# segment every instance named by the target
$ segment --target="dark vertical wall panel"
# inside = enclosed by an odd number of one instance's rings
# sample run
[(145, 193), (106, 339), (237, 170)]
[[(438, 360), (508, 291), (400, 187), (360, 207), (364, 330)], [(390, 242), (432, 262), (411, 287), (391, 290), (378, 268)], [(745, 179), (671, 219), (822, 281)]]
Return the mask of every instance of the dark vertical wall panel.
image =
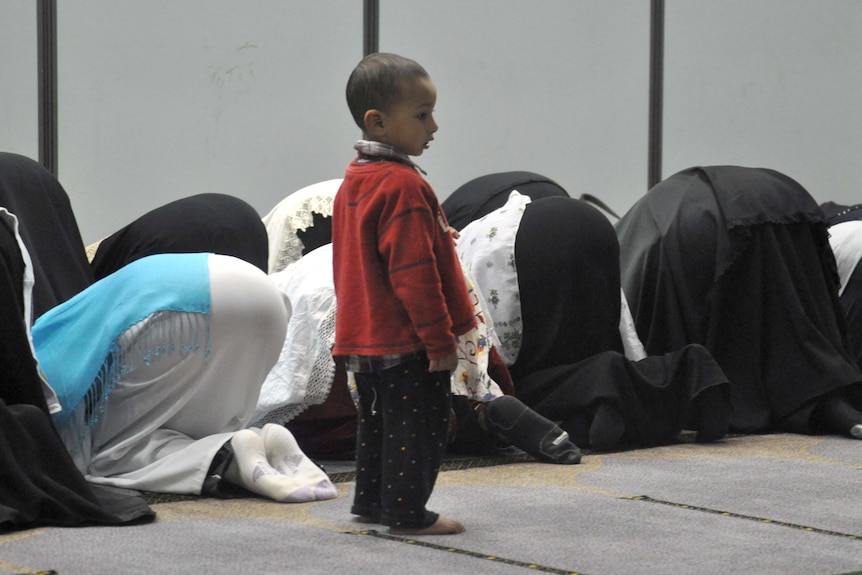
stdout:
[(38, 92), (39, 148), (39, 161), (56, 176), (58, 163), (57, 158), (58, 141), (57, 116), (57, 38), (56, 28), (57, 14), (56, 0), (39, 0), (37, 12), (38, 46)]
[(365, 56), (379, 51), (379, 0), (364, 0), (364, 5), (363, 16), (364, 20), (363, 27), (363, 55)]
[(664, 38), (664, 0), (652, 0), (651, 14), (650, 53), (650, 63), (649, 110), (648, 187), (652, 187), (662, 179), (662, 143), (663, 99)]

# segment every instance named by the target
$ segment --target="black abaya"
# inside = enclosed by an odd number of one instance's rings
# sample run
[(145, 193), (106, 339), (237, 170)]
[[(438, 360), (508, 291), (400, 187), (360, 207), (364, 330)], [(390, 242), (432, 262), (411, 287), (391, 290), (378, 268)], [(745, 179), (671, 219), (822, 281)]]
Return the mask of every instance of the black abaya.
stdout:
[(825, 219), (817, 204), (797, 182), (773, 170), (727, 166), (686, 169), (653, 187), (616, 225), (621, 247), (622, 281), (638, 330), (649, 353), (663, 353), (691, 343), (704, 344), (731, 380), (732, 430), (755, 432), (776, 429), (812, 433), (811, 412), (817, 400), (830, 392), (862, 381), (862, 375), (845, 348), (845, 327), (839, 303), (835, 262), (828, 243)]
[[(0, 516), (0, 531), (5, 531), (52, 525), (66, 526), (96, 524), (120, 524), (153, 520), (155, 514), (140, 498), (130, 492), (88, 484), (75, 466), (53, 426), (26, 331), (23, 287), (24, 261), (12, 227), (3, 219), (0, 223), (0, 341)], [(12, 206), (21, 213), (38, 217), (52, 229), (43, 236), (31, 229), (23, 240), (26, 247), (52, 246), (58, 255), (75, 256), (62, 245), (53, 246), (44, 238), (79, 237), (74, 220), (65, 220), (63, 214), (69, 205), (59, 196), (41, 207), (37, 206), (39, 199), (52, 195), (45, 190), (53, 185), (39, 176), (44, 170), (33, 161), (16, 155), (0, 153), (0, 207)], [(36, 299), (44, 309), (53, 300), (64, 301), (73, 295), (76, 287), (87, 282), (87, 270), (65, 277), (60, 271), (44, 265), (46, 261), (33, 258), (36, 277), (44, 279), (49, 276), (55, 280)]]
[(16, 216), (19, 222), (19, 231), (32, 261), (35, 278), (33, 312), (34, 321), (46, 311), (67, 300), (93, 283), (93, 276), (87, 261), (83, 243), (68, 197), (57, 181), (37, 162), (16, 154), (0, 152), (0, 205)]
[[(56, 432), (48, 415), (36, 406), (25, 404), (8, 405), (0, 399), (0, 467), (2, 474), (0, 485), (0, 532), (47, 526), (115, 525), (147, 522), (154, 520), (155, 514), (140, 497), (129, 491), (89, 484), (78, 471)], [(10, 383), (4, 378), (4, 387)]]

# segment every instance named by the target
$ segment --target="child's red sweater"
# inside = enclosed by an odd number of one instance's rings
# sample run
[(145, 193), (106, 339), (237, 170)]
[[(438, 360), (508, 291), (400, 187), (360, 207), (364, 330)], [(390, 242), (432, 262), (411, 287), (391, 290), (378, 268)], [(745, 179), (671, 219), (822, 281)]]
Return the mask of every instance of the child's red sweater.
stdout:
[(456, 351), (455, 335), (464, 334), (475, 326), (475, 317), (463, 274), (445, 218), (433, 190), (414, 168), (402, 163), (387, 160), (364, 163), (353, 161), (347, 168), (343, 182), (335, 198), (333, 210), (333, 260), (334, 282), (337, 301), (336, 334), (333, 356), (355, 355), (375, 357), (404, 354), (424, 349), (429, 359), (440, 359)]

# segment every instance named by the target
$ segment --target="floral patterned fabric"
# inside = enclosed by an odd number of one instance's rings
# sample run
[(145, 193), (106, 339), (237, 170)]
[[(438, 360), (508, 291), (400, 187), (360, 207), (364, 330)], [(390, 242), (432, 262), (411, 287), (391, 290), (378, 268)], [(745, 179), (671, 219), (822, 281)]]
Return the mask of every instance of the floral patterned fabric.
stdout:
[(489, 354), (492, 346), (500, 347), (493, 327), (486, 320), (485, 314), (486, 304), (482, 296), (469, 272), (465, 268), (465, 278), (477, 319), (477, 327), (458, 338), (458, 352), (459, 362), (458, 367), (452, 375), (452, 394), (461, 395), (477, 401), (487, 401), (503, 395), (500, 386), (489, 376)]
[(500, 344), (498, 350), (506, 365), (514, 364), (518, 356), (523, 331), (517, 270), (515, 266), (514, 253), (515, 240), (522, 216), (531, 199), (513, 190), (504, 206), (469, 224), (462, 230), (456, 246), (456, 250), (466, 270), (483, 289), (493, 330), (499, 336)]

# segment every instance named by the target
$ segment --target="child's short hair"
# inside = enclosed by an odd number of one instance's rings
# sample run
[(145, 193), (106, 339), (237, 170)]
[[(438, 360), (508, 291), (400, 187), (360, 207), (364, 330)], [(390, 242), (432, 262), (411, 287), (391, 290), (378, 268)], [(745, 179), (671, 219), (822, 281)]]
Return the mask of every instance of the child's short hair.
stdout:
[(364, 120), (365, 113), (371, 109), (378, 109), (387, 113), (393, 104), (401, 97), (402, 81), (410, 79), (430, 77), (422, 66), (413, 60), (391, 53), (374, 53), (363, 58), (350, 75), (346, 89), (347, 102), (353, 118), (361, 130), (365, 131)]

